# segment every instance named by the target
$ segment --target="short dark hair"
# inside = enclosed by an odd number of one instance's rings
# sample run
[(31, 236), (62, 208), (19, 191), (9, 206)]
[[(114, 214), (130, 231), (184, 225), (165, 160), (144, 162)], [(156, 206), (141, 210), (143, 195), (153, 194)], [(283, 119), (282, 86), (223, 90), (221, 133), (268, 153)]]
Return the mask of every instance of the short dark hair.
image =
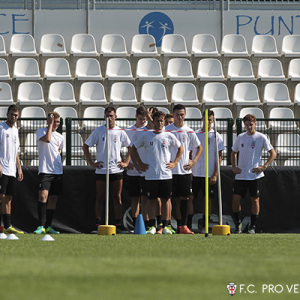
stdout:
[(136, 116), (140, 115), (145, 116), (146, 116), (146, 108), (143, 106), (141, 106), (137, 108), (136, 112)]
[(109, 106), (105, 108), (104, 114), (107, 112), (112, 112), (112, 111), (116, 113), (116, 109), (114, 107), (110, 106)]
[(185, 106), (181, 104), (178, 104), (173, 107), (173, 112), (176, 110), (182, 110), (182, 109), (186, 111), (186, 110)]
[(167, 118), (174, 118), (172, 114), (166, 114), (165, 116), (165, 120)]
[[(213, 116), (214, 116), (214, 111), (209, 109), (208, 110), (208, 117)], [(206, 117), (205, 116), (205, 109), (202, 114), (202, 118)]]
[(154, 113), (152, 117), (153, 119), (153, 120), (162, 116), (165, 118), (166, 114), (165, 113), (161, 111), (158, 111)]
[(255, 124), (256, 120), (256, 117), (255, 116), (251, 114), (248, 114), (244, 116), (243, 119), (244, 124), (246, 121), (254, 122)]
[(52, 113), (55, 119), (56, 119), (60, 118), (60, 114), (55, 111), (50, 112), (48, 114), (48, 118)]
[(9, 106), (7, 111), (7, 115), (8, 115), (10, 111), (16, 112), (20, 112), (20, 111), (19, 107), (15, 104), (13, 104)]

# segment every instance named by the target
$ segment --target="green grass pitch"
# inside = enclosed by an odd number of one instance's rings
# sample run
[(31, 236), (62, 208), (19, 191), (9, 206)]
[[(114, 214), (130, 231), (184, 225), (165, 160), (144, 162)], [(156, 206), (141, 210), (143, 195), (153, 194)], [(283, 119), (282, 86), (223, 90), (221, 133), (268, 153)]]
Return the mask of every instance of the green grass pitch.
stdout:
[[(104, 236), (77, 234), (64, 234), (53, 236), (56, 240), (52, 242), (40, 241), (41, 237), (31, 234), (19, 235), (18, 241), (0, 240), (1, 258), (0, 300), (54, 300), (88, 300), (150, 299), (154, 300), (177, 299), (230, 299), (227, 287), (228, 283), (233, 282), (238, 286), (235, 296), (238, 299), (300, 299), (300, 293), (300, 234), (269, 234), (218, 236), (210, 235), (207, 239), (203, 234), (162, 236), (130, 235)], [(262, 291), (263, 284), (276, 286), (276, 290)], [(294, 290), (287, 290), (292, 286)]]

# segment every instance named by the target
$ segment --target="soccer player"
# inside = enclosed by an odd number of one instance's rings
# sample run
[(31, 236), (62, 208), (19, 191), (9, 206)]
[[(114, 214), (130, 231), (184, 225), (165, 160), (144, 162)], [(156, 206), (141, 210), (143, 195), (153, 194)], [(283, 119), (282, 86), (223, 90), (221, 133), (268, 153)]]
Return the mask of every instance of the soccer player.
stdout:
[[(153, 116), (153, 122), (155, 131), (146, 132), (137, 139), (132, 146), (131, 150), (134, 154), (133, 159), (138, 158), (136, 164), (140, 171), (146, 171), (146, 175), (145, 177), (147, 189), (147, 194), (149, 199), (154, 200), (161, 199), (162, 207), (162, 212), (163, 234), (173, 234), (169, 224), (171, 213), (170, 199), (172, 194), (172, 169), (174, 169), (178, 163), (183, 153), (183, 148), (179, 141), (173, 134), (163, 131), (165, 114), (159, 110)], [(156, 229), (155, 224), (156, 208), (155, 201), (149, 211), (150, 227), (147, 231), (148, 234), (156, 234)], [(145, 149), (147, 161), (145, 162), (141, 161), (137, 149), (142, 147), (146, 148)], [(177, 151), (174, 161), (171, 161), (171, 155), (170, 148), (175, 147)]]
[(62, 192), (62, 180), (63, 168), (61, 154), (64, 141), (63, 136), (56, 131), (60, 124), (60, 115), (56, 112), (49, 112), (47, 119), (47, 128), (41, 128), (36, 131), (37, 139), (37, 144), (39, 155), (39, 191), (38, 208), (39, 226), (33, 233), (38, 234), (46, 233), (53, 234), (58, 234), (60, 233), (51, 227), (58, 197)]
[[(236, 233), (241, 233), (241, 229), (240, 227), (241, 223), (240, 219), (241, 207), (240, 201), (242, 197), (245, 197), (247, 190), (249, 190), (252, 208), (251, 209), (251, 224), (248, 232), (252, 234), (255, 233), (256, 222), (258, 218), (260, 208), (259, 204), (260, 192), (260, 180), (264, 175), (263, 171), (271, 164), (276, 157), (276, 153), (266, 135), (256, 131), (256, 117), (248, 113), (243, 119), (246, 132), (239, 135), (232, 148), (231, 159), (232, 169), (235, 174), (235, 178), (233, 192), (233, 199), (232, 203), (233, 215), (236, 228)], [(261, 157), (263, 149), (269, 152), (270, 156), (265, 164), (261, 165)], [(239, 153), (238, 164), (237, 161), (237, 153)]]
[[(109, 166), (106, 165), (106, 125), (102, 125), (94, 130), (83, 145), (83, 151), (87, 161), (90, 166), (96, 169), (96, 201), (95, 205), (96, 227), (93, 233), (97, 231), (98, 226), (102, 224), (102, 216), (105, 203), (106, 181), (106, 169), (109, 168), (109, 181), (114, 208), (115, 224), (117, 228), (117, 233), (120, 233), (124, 230), (121, 223), (122, 207), (121, 195), (123, 183), (123, 171), (128, 165), (130, 160), (129, 151), (128, 151), (124, 162), (122, 162), (120, 152), (122, 147), (130, 147), (130, 141), (126, 133), (114, 124), (117, 117), (115, 107), (107, 107), (104, 113), (105, 119), (108, 118), (109, 122)], [(96, 145), (97, 157), (97, 161), (93, 162), (88, 148)]]
[[(16, 194), (16, 189), (17, 181), (23, 181), (23, 175), (18, 153), (20, 142), (19, 144), (18, 130), (15, 124), (17, 122), (19, 115), (19, 108), (15, 105), (10, 105), (7, 111), (7, 120), (0, 124), (0, 194), (1, 210), (3, 218), (4, 228), (1, 225), (1, 232), (2, 230), (6, 233), (12, 233), (21, 234), (25, 233), (16, 229), (11, 225), (11, 204), (13, 196)], [(16, 168), (18, 172), (18, 176), (16, 179)]]
[(165, 126), (167, 126), (173, 123), (174, 123), (174, 116), (171, 114), (166, 114), (165, 119)]
[[(220, 134), (212, 129), (212, 125), (214, 121), (214, 113), (212, 110), (208, 110), (208, 136), (209, 168), (208, 172), (209, 182), (209, 208), (208, 210), (209, 214), (208, 219), (210, 218), (211, 212), (211, 207), (212, 199), (214, 195), (216, 187), (217, 177), (216, 145), (215, 142), (217, 136), (218, 149), (219, 165), (221, 164), (222, 158), (222, 152), (224, 149), (224, 145), (223, 140)], [(201, 189), (204, 198), (205, 196), (205, 187), (206, 165), (205, 134), (205, 110), (202, 116), (202, 129), (198, 130), (196, 134), (202, 145), (203, 149), (202, 155), (195, 165), (192, 170), (193, 176), (192, 188), (194, 197), (197, 197)], [(201, 232), (204, 233), (206, 232), (205, 223), (205, 200), (204, 202), (202, 227)], [(189, 204), (192, 205), (192, 203)]]
[[(131, 198), (131, 210), (133, 222), (133, 226), (135, 227), (136, 220), (140, 210), (140, 202), (142, 189), (141, 184), (141, 176), (140, 172), (135, 169), (133, 165), (132, 161), (128, 164), (127, 173), (129, 177), (129, 184), (128, 191)], [(134, 136), (140, 133), (133, 130), (140, 128), (144, 128), (147, 118), (146, 113), (146, 108), (142, 106), (137, 108), (136, 115), (136, 120), (135, 124), (127, 128), (126, 132), (129, 138), (132, 142)]]
[[(192, 172), (191, 170), (198, 160), (202, 152), (202, 147), (200, 142), (193, 130), (183, 123), (186, 115), (186, 111), (185, 106), (179, 104), (174, 106), (173, 111), (174, 123), (165, 127), (166, 131), (172, 131), (172, 132), (180, 142), (183, 147), (183, 154), (177, 166), (172, 170), (173, 178), (172, 184), (173, 186), (173, 196), (175, 196), (177, 216), (177, 232), (183, 234), (194, 234), (187, 226), (188, 216), (188, 202), (191, 195), (192, 186), (191, 185), (191, 176)], [(196, 153), (193, 160), (189, 160), (190, 148), (196, 148)], [(174, 160), (177, 152), (175, 148), (170, 148), (171, 154), (171, 160)]]

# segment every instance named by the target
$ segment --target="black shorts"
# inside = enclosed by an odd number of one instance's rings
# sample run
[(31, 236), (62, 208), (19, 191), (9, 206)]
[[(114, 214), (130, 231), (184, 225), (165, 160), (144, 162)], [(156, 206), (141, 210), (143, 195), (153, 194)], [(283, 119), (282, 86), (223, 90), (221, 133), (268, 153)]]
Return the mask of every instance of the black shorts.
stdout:
[(172, 188), (173, 196), (176, 197), (188, 197), (192, 194), (191, 175), (192, 174), (185, 174), (183, 175), (173, 175)]
[(172, 179), (167, 179), (165, 180), (146, 180), (147, 191), (147, 195), (149, 199), (154, 199), (159, 198), (166, 199), (171, 198), (172, 194)]
[(14, 176), (10, 176), (6, 175), (3, 174), (1, 178), (0, 179), (0, 194), (5, 195), (16, 195), (16, 183), (17, 181), (15, 177)]
[[(123, 172), (118, 172), (120, 173), (109, 174), (109, 182), (112, 182), (118, 180), (122, 180), (123, 178)], [(101, 181), (106, 181), (106, 174), (95, 174), (96, 176), (96, 181), (100, 180)]]
[(139, 176), (128, 176), (128, 191), (130, 196), (133, 197), (140, 197), (141, 195), (141, 177)]
[(50, 174), (40, 173), (39, 176), (39, 190), (45, 190), (49, 191), (49, 195), (58, 195), (62, 194), (62, 174)]
[(247, 192), (247, 188), (249, 191), (250, 197), (253, 197), (258, 198), (260, 195), (260, 179), (255, 179), (257, 180), (236, 180), (234, 181), (233, 194), (239, 195), (243, 197), (245, 197)]
[[(203, 196), (205, 196), (205, 177), (193, 177), (192, 185), (192, 189), (194, 197), (197, 197), (200, 191), (201, 189), (202, 191)], [(209, 198), (213, 198), (215, 193), (216, 184), (212, 185), (209, 185), (208, 190), (209, 188)]]
[(143, 196), (147, 196), (147, 190), (146, 181), (144, 176), (141, 176), (140, 178), (141, 194)]

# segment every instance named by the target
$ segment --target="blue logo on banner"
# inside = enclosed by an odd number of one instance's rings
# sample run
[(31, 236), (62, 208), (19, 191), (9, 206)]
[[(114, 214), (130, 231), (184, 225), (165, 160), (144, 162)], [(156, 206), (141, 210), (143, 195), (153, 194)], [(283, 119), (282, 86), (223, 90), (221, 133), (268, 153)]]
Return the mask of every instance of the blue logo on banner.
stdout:
[(139, 25), (139, 34), (150, 34), (155, 38), (157, 47), (160, 47), (163, 36), (167, 34), (173, 34), (174, 32), (174, 26), (172, 21), (166, 14), (159, 12), (153, 12), (148, 14), (141, 20), (141, 21)]

